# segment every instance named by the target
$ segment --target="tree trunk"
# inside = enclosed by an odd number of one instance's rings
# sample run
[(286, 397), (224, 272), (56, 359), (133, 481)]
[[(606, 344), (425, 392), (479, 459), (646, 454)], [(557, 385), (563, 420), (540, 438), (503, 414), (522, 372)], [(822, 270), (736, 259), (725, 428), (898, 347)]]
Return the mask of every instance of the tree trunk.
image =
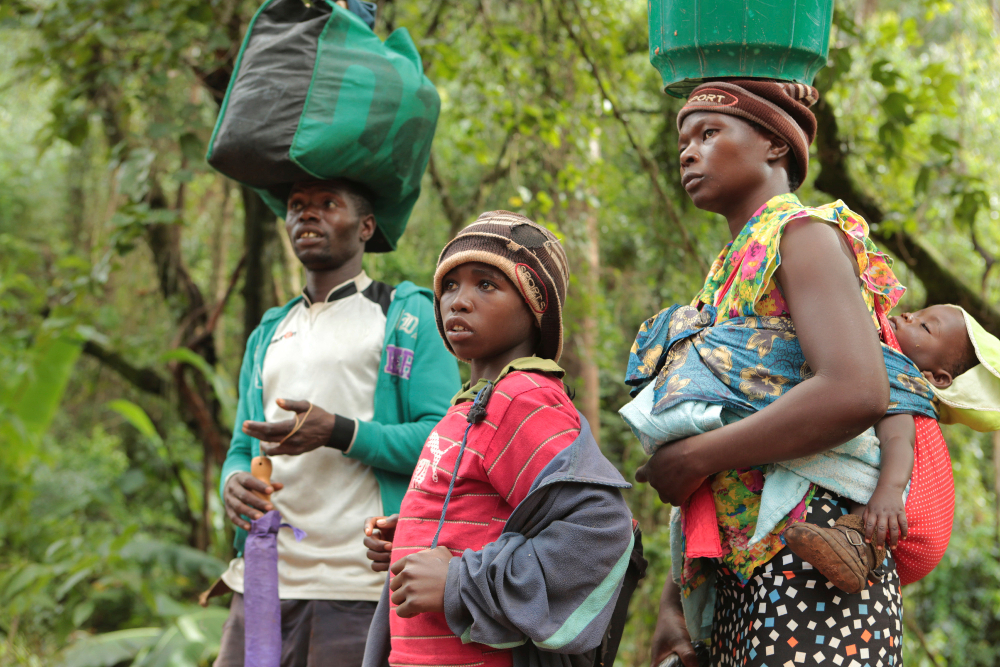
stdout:
[(244, 302), (244, 346), (250, 335), (260, 322), (262, 315), (273, 303), (273, 286), (270, 261), (270, 249), (275, 239), (275, 216), (260, 197), (249, 187), (240, 185), (244, 208), (244, 244), (246, 259), (244, 285), (242, 293)]
[(586, 308), (581, 327), (579, 358), (583, 395), (578, 404), (582, 413), (590, 424), (595, 439), (600, 443), (600, 385), (597, 352), (599, 335), (598, 306), (600, 258), (597, 215), (591, 206), (585, 210), (586, 248), (586, 269), (584, 279), (586, 298)]
[[(213, 237), (212, 268), (210, 292), (212, 300), (217, 304), (225, 298), (227, 289), (226, 273), (227, 275), (231, 229), (231, 200), (232, 184), (227, 178), (221, 178), (223, 196)], [(214, 336), (216, 351), (219, 356), (223, 357), (225, 346), (225, 317), (220, 317), (215, 327)]]
[(851, 209), (861, 215), (872, 227), (871, 236), (882, 248), (891, 252), (907, 264), (926, 289), (926, 304), (950, 303), (962, 306), (993, 335), (1000, 336), (1000, 310), (985, 301), (979, 293), (956, 276), (941, 258), (919, 238), (902, 231), (890, 234), (878, 228), (886, 216), (877, 201), (859, 187), (849, 172), (845, 145), (840, 138), (838, 125), (832, 107), (822, 99), (814, 107), (817, 123), (816, 146), (822, 170), (815, 182), (816, 188), (844, 201)]
[(202, 509), (197, 540), (196, 548), (206, 552), (210, 551), (212, 533), (211, 522), (210, 498), (216, 493), (212, 468), (213, 451), (207, 440), (203, 439), (202, 476)]
[[(583, 282), (586, 296), (586, 307), (581, 325), (580, 366), (580, 374), (583, 390), (582, 399), (579, 403), (581, 411), (590, 424), (595, 438), (600, 444), (600, 383), (597, 353), (599, 334), (599, 319), (598, 296), (600, 292), (600, 261), (599, 228), (597, 211), (588, 202), (583, 208), (586, 242), (585, 248), (586, 268)], [(596, 139), (592, 137), (589, 147), (590, 159), (596, 164), (600, 159), (600, 145)]]
[(858, 7), (855, 18), (856, 23), (861, 24), (870, 19), (878, 9), (878, 0), (862, 0), (858, 5)]
[(992, 434), (994, 475), (995, 514), (994, 518), (995, 522), (995, 538), (997, 546), (1000, 547), (1000, 432), (995, 432)]
[(84, 251), (89, 254), (91, 246), (89, 237), (90, 233), (86, 225), (86, 215), (85, 182), (88, 173), (89, 153), (86, 143), (73, 152), (69, 160), (69, 168), (67, 178), (69, 185), (68, 199), (69, 203), (69, 240), (73, 246)]

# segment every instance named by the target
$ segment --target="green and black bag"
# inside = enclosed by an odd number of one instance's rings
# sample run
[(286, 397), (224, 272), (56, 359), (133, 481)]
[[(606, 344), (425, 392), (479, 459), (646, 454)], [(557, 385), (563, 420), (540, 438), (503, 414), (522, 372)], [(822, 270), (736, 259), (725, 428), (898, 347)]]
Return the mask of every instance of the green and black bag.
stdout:
[(207, 162), (220, 172), (255, 189), (278, 217), (284, 217), (291, 185), (304, 180), (343, 178), (364, 186), (370, 195), (377, 224), (376, 234), (365, 246), (368, 252), (393, 251), (419, 195), (440, 108), (440, 99), (434, 86), (423, 73), (422, 61), (406, 29), (398, 29), (383, 43), (360, 18), (329, 0), (317, 0), (310, 6), (299, 0), (267, 0), (250, 22), (209, 146)]

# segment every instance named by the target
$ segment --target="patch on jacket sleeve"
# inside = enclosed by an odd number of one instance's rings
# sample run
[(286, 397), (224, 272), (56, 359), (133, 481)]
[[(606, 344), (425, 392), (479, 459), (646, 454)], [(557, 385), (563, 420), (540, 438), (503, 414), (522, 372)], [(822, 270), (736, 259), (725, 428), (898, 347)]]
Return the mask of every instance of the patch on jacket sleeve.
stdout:
[(410, 373), (414, 355), (413, 350), (395, 346), (390, 344), (386, 346), (386, 356), (387, 360), (383, 371), (388, 374), (397, 376), (407, 380), (410, 379)]
[(398, 328), (398, 329), (416, 338), (416, 332), (419, 321), (419, 317), (407, 312), (403, 312)]

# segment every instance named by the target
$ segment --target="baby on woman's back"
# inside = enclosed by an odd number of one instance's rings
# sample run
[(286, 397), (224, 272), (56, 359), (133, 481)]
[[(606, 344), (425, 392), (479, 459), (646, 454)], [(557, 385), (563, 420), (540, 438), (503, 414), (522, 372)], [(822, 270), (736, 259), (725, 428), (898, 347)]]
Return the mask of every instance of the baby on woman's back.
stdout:
[[(834, 450), (848, 472), (839, 472), (835, 483), (815, 456), (775, 466), (765, 478), (757, 536), (773, 528), (764, 517), (780, 517), (801, 500), (809, 481), (830, 488), (837, 482), (847, 485), (841, 489), (852, 500), (850, 511), (828, 528), (805, 522), (791, 524), (782, 535), (789, 548), (848, 594), (864, 590), (870, 573), (882, 564), (886, 547), (893, 548), (908, 535), (904, 496), (912, 474), (916, 433), (913, 414), (926, 414), (934, 409), (930, 402), (932, 391), (938, 406), (949, 412), (947, 421), (968, 423), (978, 430), (1000, 429), (1000, 403), (990, 403), (989, 391), (976, 390), (982, 383), (1000, 388), (995, 368), (982, 358), (984, 349), (1000, 351), (1000, 343), (957, 305), (934, 305), (919, 311), (888, 318), (888, 325), (905, 359), (886, 349), (886, 361), (896, 370), (900, 361), (911, 368), (890, 378), (896, 396), (909, 394), (922, 409), (909, 414), (899, 405), (874, 426), (874, 437), (869, 432)], [(688, 386), (691, 368), (685, 369), (683, 338), (661, 353), (662, 371), (620, 412), (650, 455), (664, 445), (732, 423), (750, 414), (726, 401), (698, 400), (675, 401), (655, 414), (655, 388), (674, 386), (698, 395)], [(722, 379), (730, 391), (769, 392), (769, 381), (778, 395), (787, 381), (783, 376), (752, 377), (744, 372), (743, 382)], [(795, 338), (790, 322), (783, 330), (776, 319), (757, 335), (757, 342), (770, 339), (772, 346)], [(873, 488), (849, 477), (866, 466), (872, 466), (870, 475), (878, 476)], [(974, 407), (966, 396), (971, 393), (986, 398)], [(686, 534), (689, 549), (699, 536), (689, 528)], [(694, 545), (694, 555), (705, 555), (704, 547)], [(969, 412), (979, 414), (972, 424), (965, 418)], [(702, 509), (711, 513), (712, 504), (703, 500)], [(952, 387), (960, 376), (961, 386)]]

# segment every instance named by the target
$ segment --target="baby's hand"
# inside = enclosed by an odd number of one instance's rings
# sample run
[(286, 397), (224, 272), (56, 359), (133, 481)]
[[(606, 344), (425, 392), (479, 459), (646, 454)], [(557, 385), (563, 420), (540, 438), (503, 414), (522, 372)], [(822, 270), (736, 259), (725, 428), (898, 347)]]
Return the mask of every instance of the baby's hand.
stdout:
[[(907, 523), (901, 489), (877, 486), (865, 510), (863, 518), (865, 525), (865, 541), (871, 543), (873, 539), (877, 547), (887, 546), (893, 549), (897, 547), (899, 539), (907, 537)], [(886, 539), (888, 535), (888, 545)]]
[(384, 572), (388, 570), (391, 557), (393, 535), (400, 515), (396, 514), (388, 517), (370, 517), (366, 519), (364, 531), (364, 544), (368, 549), (366, 556), (372, 561), (371, 566), (372, 570), (378, 572)]

